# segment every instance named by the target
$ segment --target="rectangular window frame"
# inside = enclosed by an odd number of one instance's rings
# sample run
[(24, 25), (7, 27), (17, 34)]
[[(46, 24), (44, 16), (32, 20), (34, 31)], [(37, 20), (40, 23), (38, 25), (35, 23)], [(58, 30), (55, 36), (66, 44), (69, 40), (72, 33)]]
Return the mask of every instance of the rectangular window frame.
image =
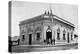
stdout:
[(61, 33), (57, 32), (57, 40), (60, 40), (60, 34)]
[(65, 35), (65, 33), (63, 33), (63, 40), (66, 40)]
[(36, 35), (36, 40), (40, 40), (40, 32), (37, 32)]

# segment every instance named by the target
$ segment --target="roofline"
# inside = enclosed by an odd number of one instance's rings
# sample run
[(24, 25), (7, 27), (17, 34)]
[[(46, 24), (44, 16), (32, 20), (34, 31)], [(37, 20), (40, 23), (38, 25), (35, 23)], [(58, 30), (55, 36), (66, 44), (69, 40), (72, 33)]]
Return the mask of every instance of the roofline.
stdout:
[(31, 20), (36, 17), (38, 17), (43, 15), (45, 14), (43, 14), (33, 17), (29, 18), (31, 19), (25, 19), (27, 20), (20, 21), (20, 24), (25, 21)]
[[(53, 15), (51, 16), (55, 16), (64, 21), (61, 22), (66, 21), (63, 23), (65, 23), (75, 28), (74, 24), (70, 23), (72, 22), (67, 21), (56, 15), (51, 14)], [(26, 21), (31, 20), (32, 20), (36, 17), (43, 16), (46, 14), (41, 14), (41, 15), (33, 17), (29, 18), (31, 19), (27, 19), (19, 22), (21, 23), (19, 25)], [(57, 18), (57, 20), (58, 20), (58, 19)]]
[(56, 15), (53, 15), (59, 18), (64, 21), (66, 21), (64, 23), (71, 25), (73, 27), (75, 27), (74, 24), (70, 23), (72, 22), (67, 21), (64, 19), (63, 19), (60, 17)]

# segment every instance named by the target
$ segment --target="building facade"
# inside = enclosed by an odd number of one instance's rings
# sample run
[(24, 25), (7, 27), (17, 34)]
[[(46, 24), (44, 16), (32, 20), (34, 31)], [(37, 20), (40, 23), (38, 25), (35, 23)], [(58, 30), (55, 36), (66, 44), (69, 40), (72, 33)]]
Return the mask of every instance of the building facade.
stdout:
[(47, 12), (45, 12), (45, 13), (35, 17), (22, 21), (21, 21), (19, 25), (20, 29), (20, 44), (25, 45), (36, 45), (34, 44), (41, 45), (45, 45), (50, 44), (54, 45), (67, 44), (74, 43), (75, 42), (74, 37), (74, 31), (75, 27), (74, 24), (71, 23), (57, 16), (52, 13), (52, 10), (51, 10)]

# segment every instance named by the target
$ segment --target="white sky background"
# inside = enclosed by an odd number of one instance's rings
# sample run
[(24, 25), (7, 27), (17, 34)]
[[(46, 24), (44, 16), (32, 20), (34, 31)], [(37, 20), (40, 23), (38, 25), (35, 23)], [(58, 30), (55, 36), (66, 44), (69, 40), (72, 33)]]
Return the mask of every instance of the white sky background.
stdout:
[(12, 36), (19, 36), (19, 22), (26, 19), (33, 18), (31, 17), (37, 16), (44, 13), (46, 9), (47, 10), (48, 10), (50, 6), (53, 12), (53, 14), (54, 14), (72, 23), (75, 25), (75, 32), (77, 35), (78, 31), (77, 33), (78, 25), (78, 7), (76, 5), (72, 5), (60, 4), (44, 3), (40, 3), (30, 2), (23, 2), (17, 1), (13, 1), (12, 4), (12, 33), (11, 31)]

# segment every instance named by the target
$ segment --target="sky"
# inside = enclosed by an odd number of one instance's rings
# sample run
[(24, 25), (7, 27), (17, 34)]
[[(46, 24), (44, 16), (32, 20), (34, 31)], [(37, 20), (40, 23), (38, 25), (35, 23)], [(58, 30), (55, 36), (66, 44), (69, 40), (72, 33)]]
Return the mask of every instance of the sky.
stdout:
[(12, 38), (14, 36), (19, 36), (20, 35), (19, 32), (20, 34), (19, 25), (20, 21), (21, 21), (32, 18), (33, 17), (43, 14), (45, 11), (50, 9), (51, 8), (52, 9), (52, 13), (62, 18), (63, 19), (64, 19), (70, 22), (75, 25), (75, 32), (74, 30), (75, 34), (78, 34), (77, 29), (78, 31), (78, 6), (77, 5), (65, 4), (51, 3), (41, 3), (37, 2), (39, 3), (35, 2), (31, 2), (17, 1), (12, 1), (12, 8), (11, 6), (12, 10), (11, 13), (12, 11), (11, 19), (12, 23), (11, 21), (11, 27), (12, 29), (11, 34)]

